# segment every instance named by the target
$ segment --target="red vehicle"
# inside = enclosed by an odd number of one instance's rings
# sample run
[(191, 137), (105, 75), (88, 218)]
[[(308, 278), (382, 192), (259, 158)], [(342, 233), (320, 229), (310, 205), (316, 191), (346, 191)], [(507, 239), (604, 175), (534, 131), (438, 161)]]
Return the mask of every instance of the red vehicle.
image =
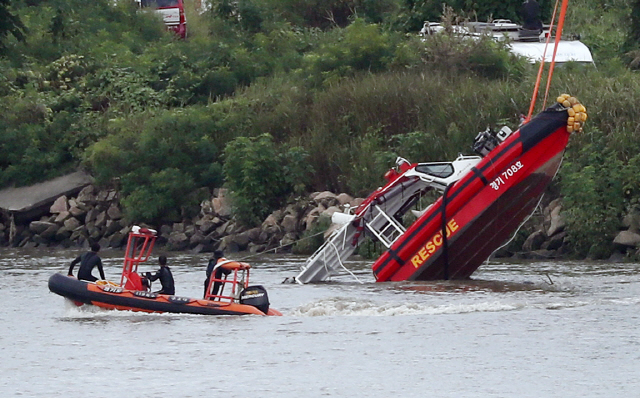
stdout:
[(180, 38), (185, 38), (187, 34), (186, 16), (185, 13), (183, 0), (138, 0), (142, 8), (151, 8), (156, 10), (162, 17), (167, 29), (174, 31)]
[[(586, 109), (571, 96), (572, 101), (564, 101), (551, 106), (514, 132), (506, 127), (497, 132), (488, 130), (477, 135), (474, 147), (479, 156), (460, 156), (452, 162), (411, 163), (399, 157), (396, 168), (386, 173), (387, 184), (375, 191), (356, 209), (355, 214), (335, 213), (332, 217), (333, 222), (342, 225), (306, 263), (295, 280), (300, 283), (324, 281), (344, 267), (343, 263), (354, 251), (365, 236), (371, 236), (388, 248), (372, 265), (373, 273), (377, 281), (467, 279), (498, 248), (502, 245), (536, 207), (542, 195), (558, 170), (571, 132), (580, 131), (586, 116)], [(412, 210), (431, 189), (442, 195), (434, 202), (422, 210)], [(403, 215), (410, 211), (417, 217), (409, 227), (402, 224)]]

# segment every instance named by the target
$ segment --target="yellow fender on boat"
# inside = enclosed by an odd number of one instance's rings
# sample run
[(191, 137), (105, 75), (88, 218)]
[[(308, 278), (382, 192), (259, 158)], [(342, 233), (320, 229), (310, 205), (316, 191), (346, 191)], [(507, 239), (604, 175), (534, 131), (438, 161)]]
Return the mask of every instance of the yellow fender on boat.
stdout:
[(119, 285), (113, 282), (106, 280), (97, 280), (95, 283), (100, 286), (111, 286), (118, 287)]
[(576, 132), (582, 132), (585, 123), (587, 119), (587, 114), (585, 106), (580, 103), (577, 98), (573, 97), (568, 94), (562, 94), (557, 98), (557, 102), (561, 104), (566, 108), (568, 115), (567, 126), (567, 130), (569, 133)]

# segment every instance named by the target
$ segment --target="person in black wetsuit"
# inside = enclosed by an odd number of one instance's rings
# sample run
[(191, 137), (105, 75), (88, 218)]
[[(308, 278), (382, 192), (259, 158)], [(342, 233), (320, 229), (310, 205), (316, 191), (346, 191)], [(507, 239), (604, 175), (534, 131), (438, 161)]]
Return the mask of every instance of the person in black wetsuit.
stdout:
[(154, 281), (159, 279), (162, 286), (160, 290), (154, 293), (169, 295), (174, 295), (175, 291), (174, 280), (170, 268), (166, 265), (167, 261), (166, 255), (160, 255), (158, 260), (160, 265), (160, 269), (154, 274), (148, 271), (145, 275), (150, 281)]
[(92, 273), (93, 269), (97, 266), (101, 279), (105, 281), (105, 277), (101, 260), (97, 253), (100, 251), (100, 245), (96, 243), (91, 245), (91, 251), (88, 252), (78, 257), (71, 262), (68, 274), (68, 276), (73, 276), (73, 271), (74, 267), (77, 263), (81, 263), (78, 272), (78, 279), (94, 282), (98, 280)]
[[(206, 297), (207, 291), (214, 268), (215, 270), (215, 278), (220, 279), (222, 276), (222, 274), (228, 275), (231, 271), (225, 269), (221, 267), (216, 268), (215, 267), (220, 260), (225, 261), (223, 251), (214, 251), (213, 256), (209, 261), (206, 272), (206, 278), (204, 282), (204, 297)], [(216, 295), (222, 283), (220, 282), (214, 282), (213, 290), (212, 294)]]
[(539, 17), (540, 11), (540, 6), (536, 0), (526, 0), (522, 5), (521, 14), (524, 21), (523, 28), (527, 30), (542, 31), (543, 27), (542, 22)]

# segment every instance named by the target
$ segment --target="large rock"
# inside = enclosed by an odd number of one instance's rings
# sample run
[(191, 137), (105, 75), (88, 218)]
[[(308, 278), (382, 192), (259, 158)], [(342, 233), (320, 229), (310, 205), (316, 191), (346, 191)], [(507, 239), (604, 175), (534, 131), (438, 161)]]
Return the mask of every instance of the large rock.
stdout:
[(269, 234), (275, 234), (280, 232), (281, 231), (281, 227), (279, 225), (281, 218), (279, 221), (277, 212), (273, 212), (275, 213), (270, 214), (263, 222), (261, 226), (262, 231), (264, 231)]
[(61, 224), (70, 217), (71, 217), (71, 213), (68, 211), (63, 211), (59, 213), (58, 213), (53, 221), (59, 224)]
[(112, 204), (107, 210), (107, 214), (111, 220), (117, 220), (121, 219), (123, 215), (120, 209), (116, 204)]
[(105, 211), (101, 211), (97, 216), (95, 220), (95, 226), (101, 228), (106, 226), (107, 216), (106, 212)]
[(205, 235), (207, 235), (216, 229), (222, 222), (221, 218), (216, 217), (210, 220), (201, 220), (199, 223), (200, 232), (204, 234)]
[(71, 217), (64, 221), (64, 227), (70, 231), (72, 231), (81, 226), (81, 224), (79, 220), (73, 217)]
[(173, 231), (171, 226), (165, 224), (160, 227), (160, 235), (168, 237), (172, 232)]
[(59, 213), (68, 211), (68, 201), (67, 197), (63, 195), (63, 196), (58, 197), (50, 208), (50, 213), (57, 214)]
[[(87, 228), (90, 238), (94, 241), (96, 241), (103, 237), (103, 233), (101, 229), (98, 227), (94, 226), (91, 228)], [(106, 243), (108, 244), (108, 240)]]
[(324, 205), (325, 207), (338, 206), (340, 203), (335, 194), (329, 191), (325, 191), (317, 194), (318, 195), (314, 194), (312, 198), (316, 203)]
[(566, 232), (562, 232), (555, 234), (547, 241), (542, 244), (540, 248), (544, 250), (557, 250), (561, 248), (564, 243), (564, 240), (567, 234)]
[(76, 199), (77, 202), (82, 203), (86, 205), (91, 205), (95, 204), (96, 200), (95, 193), (95, 188), (93, 185), (89, 185), (87, 186), (81, 190)]
[(640, 243), (640, 234), (630, 231), (621, 231), (615, 238), (613, 242), (615, 244), (632, 247), (638, 247)]
[(528, 258), (538, 260), (543, 260), (552, 259), (556, 257), (556, 252), (551, 250), (544, 250), (543, 249), (539, 250), (533, 251), (529, 253)]
[(640, 211), (634, 209), (625, 216), (622, 221), (622, 225), (630, 231), (636, 233), (640, 233)]
[(97, 193), (95, 198), (97, 202), (105, 202), (108, 200), (109, 192), (105, 190), (102, 190)]
[(318, 221), (322, 212), (326, 210), (325, 206), (320, 205), (319, 206), (313, 209), (308, 213), (307, 214), (302, 221), (304, 225), (305, 230), (310, 230)]
[(331, 206), (325, 210), (321, 213), (321, 216), (326, 216), (330, 218), (331, 218), (332, 215), (337, 212), (341, 212), (340, 208), (336, 206)]
[(67, 228), (68, 227), (63, 227), (58, 229), (54, 237), (56, 241), (61, 242), (65, 240), (69, 239), (73, 231)]
[(80, 218), (86, 214), (87, 212), (85, 209), (81, 207), (76, 205), (72, 205), (69, 209), (69, 213), (72, 214), (70, 215), (76, 218)]
[(281, 223), (282, 227), (286, 233), (291, 232), (296, 232), (298, 229), (298, 223), (299, 225), (298, 218), (294, 215), (290, 214), (286, 214), (288, 215), (285, 215)]
[(226, 218), (230, 217), (232, 214), (232, 207), (231, 200), (226, 189), (220, 189), (218, 192), (218, 196), (211, 200), (211, 205), (215, 214), (221, 217)]
[(340, 193), (342, 194), (337, 195), (336, 199), (337, 199), (340, 205), (350, 204), (354, 199), (353, 197), (345, 193)]
[(283, 248), (287, 249), (291, 248), (289, 247), (298, 240), (298, 235), (290, 232), (285, 234), (280, 243)]
[(46, 240), (51, 240), (54, 238), (60, 227), (56, 224), (53, 224), (53, 225), (49, 227), (39, 235)]
[(57, 228), (57, 224), (46, 221), (34, 221), (29, 224), (29, 230), (36, 234), (41, 234), (49, 228), (53, 227)]
[(250, 229), (242, 233), (246, 233), (248, 237), (251, 242), (260, 242), (261, 244), (261, 230), (259, 227), (255, 227), (257, 228)]
[(185, 224), (183, 223), (175, 222), (177, 223), (173, 223), (172, 230), (174, 232), (185, 232)]
[(354, 209), (354, 210), (358, 208), (365, 200), (364, 198), (357, 198), (350, 202), (350, 207)]
[(179, 251), (187, 249), (189, 245), (189, 239), (184, 232), (177, 232), (175, 231), (170, 234), (167, 244), (167, 249), (171, 251)]
[(199, 253), (212, 252), (217, 249), (216, 248), (217, 242), (206, 241), (197, 245), (193, 248), (191, 250), (192, 253)]
[(70, 235), (70, 239), (80, 245), (84, 244), (88, 239), (88, 235), (86, 229), (87, 228), (82, 227), (73, 231), (71, 237)]
[(213, 214), (214, 212), (211, 200), (205, 200), (201, 202), (200, 207), (200, 213), (205, 216)]
[(216, 236), (223, 236), (228, 234), (233, 228), (233, 223), (230, 219), (215, 229), (214, 234)]
[(539, 250), (546, 239), (546, 234), (542, 231), (536, 231), (527, 238), (523, 244), (522, 249), (526, 251), (530, 251)]
[[(550, 225), (547, 231), (547, 236), (551, 237), (555, 234), (564, 230), (566, 224), (563, 217), (561, 213), (562, 207), (560, 203), (551, 209), (549, 216), (550, 218)], [(551, 202), (554, 203), (555, 201)]]
[(245, 250), (250, 242), (250, 238), (248, 233), (247, 232), (243, 232), (238, 234), (230, 235), (231, 239), (231, 242), (235, 243), (240, 251)]
[(193, 248), (206, 242), (206, 237), (200, 231), (196, 231), (189, 239), (189, 246)]
[(264, 244), (258, 244), (251, 242), (248, 247), (248, 251), (253, 254), (258, 253), (264, 252), (266, 249), (266, 245)]
[(119, 221), (115, 220), (108, 220), (106, 224), (106, 227), (104, 233), (106, 235), (111, 235), (123, 228), (123, 226)]
[(234, 240), (234, 237), (230, 235), (223, 237), (218, 248), (218, 250), (222, 250), (226, 253), (233, 253), (241, 251), (237, 244)]
[(85, 223), (94, 222), (96, 219), (99, 213), (98, 209), (92, 208), (88, 210), (85, 219)]
[(108, 238), (108, 243), (109, 247), (116, 248), (118, 248), (124, 245), (125, 241), (126, 241), (127, 235), (122, 233), (123, 232), (117, 232)]

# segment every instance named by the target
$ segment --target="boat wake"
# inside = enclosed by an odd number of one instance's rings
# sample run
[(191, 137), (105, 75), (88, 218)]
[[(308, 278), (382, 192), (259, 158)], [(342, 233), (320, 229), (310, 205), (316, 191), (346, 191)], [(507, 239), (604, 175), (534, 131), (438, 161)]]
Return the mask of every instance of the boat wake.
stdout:
[[(153, 317), (170, 317), (175, 318), (177, 314), (171, 313), (153, 313), (130, 311), (114, 311), (91, 305), (86, 305), (78, 306), (71, 300), (65, 298), (64, 303), (65, 312), (63, 318), (72, 320), (77, 319), (115, 318), (129, 318), (134, 317), (138, 318)], [(180, 314), (186, 316), (199, 316), (196, 314)]]
[(318, 317), (319, 316), (387, 316), (420, 315), (461, 314), (479, 312), (492, 312), (513, 311), (524, 307), (524, 305), (510, 303), (508, 304), (497, 301), (462, 304), (433, 305), (413, 303), (378, 303), (370, 301), (355, 301), (340, 297), (325, 299), (303, 305), (292, 311), (291, 315), (298, 316)]

